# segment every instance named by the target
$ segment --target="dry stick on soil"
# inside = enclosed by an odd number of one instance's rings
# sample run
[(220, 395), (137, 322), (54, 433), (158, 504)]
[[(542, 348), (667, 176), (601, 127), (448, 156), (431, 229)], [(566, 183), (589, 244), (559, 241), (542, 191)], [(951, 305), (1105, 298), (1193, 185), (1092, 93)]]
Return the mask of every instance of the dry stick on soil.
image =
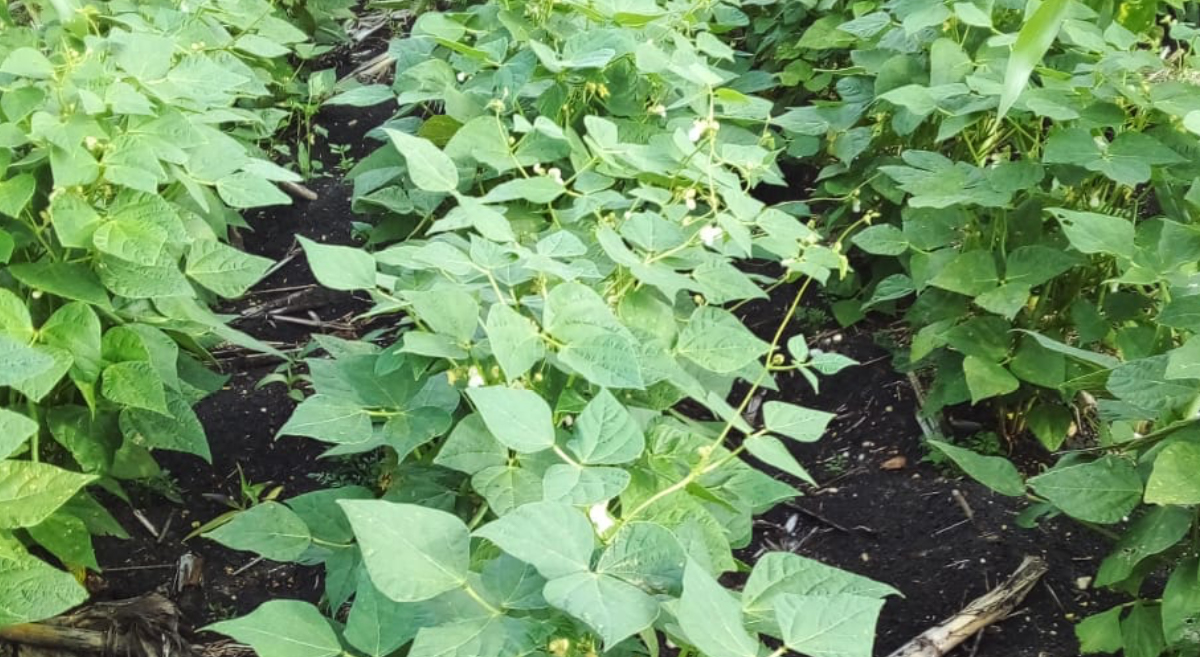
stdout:
[(1039, 557), (1031, 556), (1025, 558), (1011, 576), (996, 588), (971, 602), (964, 610), (929, 629), (892, 653), (888, 657), (942, 657), (970, 637), (991, 624), (1004, 619), (1013, 612), (1032, 588), (1048, 570), (1046, 562)]
[(277, 183), (285, 191), (298, 198), (308, 201), (315, 201), (319, 199), (319, 195), (308, 187), (298, 183), (287, 181), (281, 181)]

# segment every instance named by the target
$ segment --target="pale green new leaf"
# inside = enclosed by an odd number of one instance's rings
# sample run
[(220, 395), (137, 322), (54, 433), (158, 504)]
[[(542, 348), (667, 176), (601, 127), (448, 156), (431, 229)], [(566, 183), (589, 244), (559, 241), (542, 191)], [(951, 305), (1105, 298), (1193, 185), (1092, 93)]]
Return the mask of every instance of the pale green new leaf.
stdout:
[(748, 452), (760, 461), (794, 476), (812, 485), (817, 483), (802, 465), (794, 457), (783, 442), (771, 435), (758, 435), (747, 438), (743, 444)]
[(834, 418), (833, 414), (784, 402), (768, 401), (763, 406), (763, 417), (765, 427), (772, 432), (779, 433), (801, 442), (813, 442), (817, 440), (823, 435), (828, 424)]

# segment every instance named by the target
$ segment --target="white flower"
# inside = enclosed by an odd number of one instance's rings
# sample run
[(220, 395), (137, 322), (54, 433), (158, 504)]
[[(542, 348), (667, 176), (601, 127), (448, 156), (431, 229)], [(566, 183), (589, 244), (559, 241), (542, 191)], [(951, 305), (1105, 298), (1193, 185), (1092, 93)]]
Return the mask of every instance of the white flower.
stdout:
[(485, 381), (477, 367), (471, 366), (468, 370), (468, 387), (471, 388), (481, 387), (486, 385), (486, 381)]
[(667, 112), (667, 108), (662, 104), (656, 104), (649, 109), (649, 114), (654, 115), (661, 117), (665, 117)]
[(707, 127), (707, 120), (697, 119), (693, 123), (691, 128), (688, 133), (688, 139), (694, 143), (699, 141), (704, 134)]
[(707, 246), (712, 247), (716, 241), (722, 237), (724, 233), (721, 227), (711, 224), (701, 227), (699, 233), (701, 241)]
[(589, 510), (589, 518), (595, 527), (597, 532), (602, 534), (615, 525), (615, 521), (609, 514), (607, 510), (607, 502), (601, 502), (592, 506)]
[(695, 199), (697, 194), (695, 188), (690, 188), (684, 191), (684, 198), (685, 204), (689, 211), (695, 211), (697, 206)]
[(559, 184), (561, 185), (565, 185), (561, 170), (557, 167), (552, 167), (547, 170), (547, 174)]
[(543, 167), (541, 163), (535, 163), (532, 167), (533, 172), (538, 175), (544, 175), (546, 172), (545, 168)]
[(569, 415), (565, 415), (562, 420), (563, 427), (569, 427), (573, 426), (574, 422), (573, 416)]
[(457, 80), (461, 83), (466, 81), (469, 77), (466, 72), (459, 72), (456, 76)]

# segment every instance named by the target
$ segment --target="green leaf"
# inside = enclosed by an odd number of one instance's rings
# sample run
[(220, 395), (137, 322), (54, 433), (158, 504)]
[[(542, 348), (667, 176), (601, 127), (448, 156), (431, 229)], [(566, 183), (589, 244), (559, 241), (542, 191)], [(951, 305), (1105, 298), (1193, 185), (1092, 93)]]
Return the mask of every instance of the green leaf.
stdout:
[(1045, 0), (1033, 13), (1019, 31), (1007, 64), (998, 112), (1000, 118), (1004, 117), (1024, 90), (1033, 70), (1040, 62), (1055, 40), (1070, 7), (1069, 0)]
[(1076, 635), (1079, 641), (1081, 654), (1110, 653), (1120, 650), (1123, 644), (1120, 629), (1120, 616), (1125, 606), (1119, 605), (1108, 610), (1088, 617), (1075, 626)]
[(8, 529), (38, 525), (75, 495), (83, 487), (95, 480), (95, 476), (71, 472), (46, 463), (7, 460), (0, 462), (0, 528)]
[(1192, 524), (1192, 514), (1188, 509), (1172, 506), (1163, 506), (1149, 509), (1128, 528), (1114, 546), (1112, 551), (1101, 564), (1094, 581), (1096, 587), (1110, 586), (1128, 578), (1134, 571), (1135, 567), (1147, 557), (1160, 553), (1174, 546), (1186, 535)]
[(876, 598), (844, 594), (803, 596), (785, 593), (775, 600), (776, 615), (784, 644), (790, 648), (806, 654), (833, 657), (870, 657), (872, 653), (876, 621), (885, 601)]
[(615, 535), (610, 538), (608, 547), (601, 555), (596, 565), (596, 572), (611, 575), (626, 581), (646, 591), (676, 594), (681, 590), (683, 575), (687, 557), (678, 540), (672, 532), (660, 524), (636, 521), (622, 525)]
[(824, 564), (818, 561), (787, 552), (769, 552), (757, 561), (742, 591), (742, 605), (747, 615), (752, 619), (754, 627), (777, 634), (775, 610), (776, 600), (785, 595), (814, 596), (848, 595), (872, 598), (879, 598), (899, 594), (894, 588), (859, 575)]
[(1146, 504), (1177, 505), (1193, 505), (1200, 504), (1200, 479), (1195, 474), (1200, 471), (1200, 445), (1188, 442), (1175, 442), (1168, 445), (1155, 456), (1153, 469), (1146, 484), (1145, 499)]
[(153, 449), (164, 449), (193, 454), (211, 463), (211, 455), (203, 427), (191, 406), (190, 400), (180, 393), (167, 388), (166, 396), (168, 415), (136, 408), (127, 408), (122, 411), (120, 424), (125, 436), (142, 446)]
[(522, 376), (545, 357), (545, 347), (535, 322), (503, 303), (492, 304), (487, 317), (485, 328), (492, 351), (509, 382), (514, 381)]
[(501, 203), (516, 200), (523, 200), (536, 204), (550, 204), (567, 190), (561, 183), (547, 176), (538, 176), (533, 178), (515, 179), (502, 183), (493, 188), (480, 200), (484, 203)]
[(775, 401), (768, 401), (763, 406), (763, 416), (765, 427), (772, 432), (779, 433), (801, 442), (815, 442), (823, 435), (828, 424), (834, 418), (833, 414), (788, 403)]
[(88, 591), (70, 573), (51, 566), (42, 560), (29, 554), (24, 547), (11, 538), (5, 536), (0, 542), (0, 626), (43, 620), (64, 612), (84, 602), (88, 596)]
[(1196, 586), (1200, 578), (1197, 558), (1193, 557), (1179, 563), (1170, 576), (1163, 592), (1162, 617), (1163, 635), (1169, 645), (1195, 646), (1200, 640), (1197, 634), (1196, 626), (1200, 621), (1200, 586)]
[(36, 49), (29, 47), (21, 47), (12, 50), (0, 65), (0, 73), (7, 73), (15, 76), (36, 79), (46, 79), (52, 77), (54, 72), (54, 67), (48, 58)]
[(638, 348), (626, 331), (612, 331), (603, 329), (577, 330), (571, 331), (571, 337), (564, 339), (564, 345), (559, 348), (557, 355), (560, 362), (574, 370), (593, 384), (610, 388), (642, 390), (645, 386), (638, 357)]
[(323, 286), (337, 290), (345, 290), (376, 289), (376, 261), (371, 255), (360, 249), (343, 246), (316, 243), (302, 236), (297, 236), (316, 278)]
[(867, 253), (875, 255), (896, 256), (905, 253), (909, 247), (909, 242), (898, 228), (888, 224), (881, 224), (871, 226), (855, 234), (852, 239), (853, 243)]
[(1113, 356), (1070, 346), (1033, 331), (1019, 329), (1017, 330), (1031, 337), (1042, 347), (1094, 365), (1104, 369), (1112, 369), (1121, 365), (1121, 361)]
[(1157, 319), (1158, 323), (1169, 327), (1188, 330), (1194, 332), (1200, 332), (1200, 295), (1193, 295), (1173, 298), (1161, 309)]
[(552, 447), (555, 442), (555, 431), (550, 407), (541, 396), (530, 390), (509, 388), (501, 386), (469, 388), (466, 394), (476, 408), (491, 434), (511, 449), (523, 453), (533, 453)]
[(803, 466), (802, 467), (781, 440), (769, 435), (758, 435), (747, 438), (743, 444), (748, 452), (760, 461), (794, 476), (812, 485), (816, 485), (815, 481)]
[(334, 657), (343, 654), (342, 647), (335, 633), (318, 609), (310, 603), (297, 600), (270, 600), (246, 616), (209, 625), (203, 629), (226, 635), (250, 646), (259, 657)]
[(23, 263), (11, 265), (7, 270), (20, 282), (36, 290), (40, 290), (67, 299), (84, 302), (102, 308), (111, 308), (108, 296), (97, 277), (87, 265), (75, 263), (53, 263), (44, 261), (35, 263)]
[(716, 373), (726, 374), (735, 372), (749, 365), (766, 353), (769, 345), (755, 336), (732, 314), (725, 310), (709, 306), (702, 306), (694, 311), (679, 337), (676, 347), (676, 351), (702, 367)]
[(400, 154), (404, 157), (408, 167), (409, 176), (417, 187), (427, 192), (451, 192), (456, 190), (459, 184), (458, 171), (453, 161), (443, 152), (427, 140), (392, 129), (384, 129), (385, 133)]
[(978, 296), (996, 287), (998, 280), (993, 252), (982, 250), (962, 252), (944, 266), (928, 283), (932, 286), (969, 296)]
[(471, 341), (479, 324), (479, 305), (474, 296), (460, 289), (449, 288), (419, 292), (408, 292), (404, 295), (412, 304), (412, 308), (417, 317), (435, 332), (452, 337), (459, 343), (467, 343)]
[(93, 233), (93, 241), (97, 249), (112, 256), (138, 264), (152, 266), (158, 261), (168, 237), (166, 231), (158, 225), (144, 222), (117, 219), (104, 223)]
[(32, 538), (67, 567), (84, 567), (99, 571), (100, 569), (95, 556), (90, 533), (86, 524), (80, 518), (65, 512), (65, 506), (37, 525), (25, 529)]
[(1119, 522), (1129, 514), (1139, 503), (1142, 493), (1141, 479), (1135, 467), (1128, 460), (1115, 456), (1106, 456), (1095, 461), (1055, 468), (1028, 480), (1028, 484), (1033, 490), (1067, 514), (1084, 521), (1108, 524)]
[(500, 515), (504, 515), (525, 504), (544, 500), (544, 484), (542, 478), (529, 469), (510, 464), (485, 467), (474, 475), (471, 480), (472, 487), (484, 497), (493, 513)]
[(25, 416), (6, 409), (0, 409), (0, 459), (6, 458), (18, 450), (30, 436), (34, 435), (38, 430), (38, 424), (34, 421)]
[(577, 419), (574, 438), (567, 444), (582, 463), (608, 465), (626, 463), (638, 459), (645, 447), (645, 440), (641, 429), (625, 407), (607, 390), (601, 390), (587, 405)]
[(267, 559), (285, 562), (298, 560), (312, 543), (312, 537), (306, 523), (288, 507), (274, 501), (266, 501), (234, 515), (232, 520), (203, 535), (231, 549), (254, 552)]
[(1137, 407), (1151, 411), (1165, 410), (1192, 399), (1196, 393), (1196, 380), (1170, 379), (1167, 374), (1170, 357), (1166, 355), (1157, 355), (1124, 363), (1112, 371), (1107, 382), (1107, 390), (1121, 400)]
[(478, 529), (474, 534), (487, 539), (509, 554), (536, 567), (539, 573), (549, 580), (589, 570), (595, 546), (595, 536), (591, 522), (578, 510), (566, 504), (546, 501), (526, 504)]
[(934, 440), (928, 440), (927, 443), (935, 447), (947, 456), (969, 476), (1002, 495), (1020, 497), (1025, 495), (1025, 485), (1022, 477), (1014, 465), (1004, 457), (980, 455), (970, 450)]
[(214, 240), (197, 240), (192, 243), (188, 255), (185, 273), (202, 286), (219, 295), (228, 298), (240, 297), (263, 276), (273, 263), (270, 259), (248, 254)]
[(372, 583), (387, 597), (398, 602), (418, 602), (462, 586), (466, 581), (470, 559), (470, 535), (466, 525), (457, 517), (443, 511), (411, 504), (399, 504), (381, 500), (338, 500), (350, 521)]
[(36, 189), (36, 179), (31, 174), (20, 174), (10, 179), (0, 181), (0, 215), (6, 215), (15, 219), (20, 218), (21, 213), (31, 200)]
[(109, 366), (103, 370), (101, 390), (104, 397), (118, 404), (147, 410), (170, 416), (163, 379), (151, 364), (144, 362), (121, 362)]
[(441, 447), (433, 462), (438, 465), (473, 475), (489, 467), (503, 466), (508, 463), (509, 450), (489, 433), (480, 415), (472, 413), (459, 421)]
[(417, 606), (422, 603), (398, 603), (387, 598), (374, 587), (364, 571), (360, 571), (354, 601), (347, 617), (344, 636), (350, 645), (372, 657), (387, 657), (412, 640), (416, 635), (426, 617)]
[(741, 606), (714, 578), (693, 561), (689, 561), (684, 571), (683, 592), (678, 605), (676, 616), (680, 626), (691, 643), (708, 657), (755, 657), (759, 655), (760, 643), (746, 629), (743, 623)]
[(1163, 651), (1165, 647), (1160, 606), (1150, 606), (1139, 601), (1121, 622), (1121, 635), (1124, 649), (1122, 653), (1124, 657), (1158, 657)]
[(1127, 258), (1133, 258), (1135, 247), (1135, 229), (1133, 223), (1124, 218), (1089, 212), (1073, 211), (1061, 208), (1048, 208), (1049, 212), (1057, 218), (1072, 247), (1085, 254), (1104, 254)]
[(578, 572), (551, 580), (546, 584), (543, 592), (546, 600), (553, 606), (563, 610), (580, 619), (600, 635), (604, 642), (605, 649), (611, 648), (625, 639), (651, 626), (658, 614), (658, 604), (656, 600), (638, 588), (619, 579), (608, 575), (589, 572)]
[(369, 415), (361, 405), (353, 401), (317, 394), (306, 399), (297, 407), (284, 425), (279, 431), (278, 435), (304, 436), (335, 444), (355, 444), (368, 442), (372, 437), (372, 423)]
[(4, 367), (0, 369), (0, 386), (15, 386), (31, 380), (40, 375), (51, 370), (55, 364), (55, 360), (44, 352), (34, 349), (3, 334), (0, 334), (0, 362), (4, 362)]
[(574, 505), (590, 505), (616, 498), (627, 488), (631, 480), (631, 474), (622, 468), (608, 467), (581, 467), (577, 465), (563, 463), (550, 466), (545, 472), (542, 481), (543, 499), (558, 500)]
[(1020, 385), (1019, 381), (1001, 365), (975, 356), (967, 356), (963, 362), (963, 369), (973, 405), (982, 400), (1011, 393), (1018, 389)]

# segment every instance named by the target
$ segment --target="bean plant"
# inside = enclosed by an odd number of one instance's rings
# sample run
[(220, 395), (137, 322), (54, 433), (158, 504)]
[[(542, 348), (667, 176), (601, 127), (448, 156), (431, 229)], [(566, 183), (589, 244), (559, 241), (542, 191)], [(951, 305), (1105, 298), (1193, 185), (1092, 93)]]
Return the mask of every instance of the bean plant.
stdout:
[[(208, 302), (241, 295), (272, 263), (224, 243), (231, 227), (244, 226), (236, 209), (290, 202), (271, 182), (298, 178), (258, 155), (254, 143), (272, 134), (288, 116), (271, 106), (273, 97), (295, 74), (286, 59), (309, 38), (262, 0), (147, 2), (55, 2), (0, 3), (0, 458), (0, 625), (46, 618), (84, 601), (83, 571), (98, 568), (90, 535), (127, 535), (92, 493), (101, 489), (113, 498), (128, 500), (124, 482), (156, 476), (155, 450), (173, 450), (210, 458), (205, 434), (191, 406), (224, 381), (202, 365), (207, 348), (226, 341), (269, 352), (270, 348), (232, 329), (208, 309)], [(29, 553), (36, 545), (73, 572), (62, 572)]]
[[(796, 554), (773, 551), (751, 566), (733, 556), (752, 539), (752, 516), (799, 492), (791, 483), (813, 481), (786, 444), (818, 440), (832, 415), (777, 400), (749, 410), (757, 390), (774, 388), (775, 371), (803, 367), (832, 373), (848, 362), (812, 353), (787, 327), (805, 295), (849, 270), (840, 239), (813, 231), (804, 204), (767, 205), (750, 194), (760, 183), (783, 184), (776, 162), (781, 137), (762, 81), (722, 37), (742, 16), (734, 6), (692, 3), (479, 2), (460, 12), (425, 12), (389, 50), (397, 61), (395, 82), (349, 90), (333, 102), (362, 105), (394, 98), (399, 113), (377, 131), (386, 143), (352, 170), (356, 208), (377, 215), (369, 249), (301, 242), (321, 284), (371, 295), (371, 317), (389, 327), (372, 340), (318, 339), (325, 356), (307, 359), (313, 389), (280, 431), (281, 439), (312, 438), (328, 445), (327, 456), (383, 450), (389, 463), (379, 479), (253, 506), (206, 536), (272, 560), (324, 566), (323, 606), (295, 600), (272, 600), (246, 616), (209, 627), (249, 644), (263, 657), (595, 655), (656, 655), (669, 644), (689, 655), (756, 657), (789, 653), (866, 657), (872, 650), (875, 620), (892, 588)], [(726, 306), (767, 297), (762, 285), (775, 281), (790, 305), (774, 333), (758, 337)], [(743, 273), (734, 263), (749, 258), (775, 263), (775, 280)], [(737, 595), (721, 582), (733, 570), (749, 574)]]
[(830, 225), (867, 225), (850, 239), (858, 251), (874, 257), (840, 293), (839, 318), (851, 323), (868, 311), (898, 314), (914, 328), (910, 347), (900, 364), (933, 376), (926, 412), (965, 402), (993, 404), (998, 425), (1011, 441), (1029, 433), (1050, 450), (1064, 450), (1053, 468), (1026, 479), (1003, 458), (984, 457), (941, 441), (932, 444), (997, 493), (1034, 499), (1022, 522), (1062, 512), (1117, 540), (1093, 581), (1136, 598), (1088, 619), (1078, 627), (1083, 653), (1125, 651), (1125, 655), (1196, 654), (1200, 648), (1197, 567), (1197, 412), (1200, 408), (1197, 265), (1200, 260), (1199, 191), (1200, 88), (1195, 74), (1196, 4), (1178, 2), (995, 1), (991, 2), (797, 3), (756, 8), (747, 45), (790, 89), (779, 94), (797, 106), (776, 120), (789, 138), (787, 152), (816, 171), (817, 207)]

